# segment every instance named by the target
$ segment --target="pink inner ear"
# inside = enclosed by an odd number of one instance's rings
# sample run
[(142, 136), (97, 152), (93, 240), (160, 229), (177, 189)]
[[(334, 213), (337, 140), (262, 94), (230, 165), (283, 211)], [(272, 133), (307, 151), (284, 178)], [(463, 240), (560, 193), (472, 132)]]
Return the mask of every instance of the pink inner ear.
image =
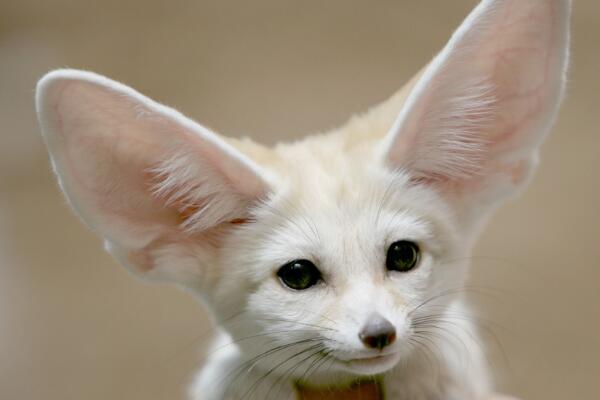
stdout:
[[(64, 80), (57, 83), (50, 94), (54, 111), (55, 133), (51, 138), (53, 147), (57, 149), (57, 168), (65, 189), (74, 206), (88, 223), (112, 241), (137, 243), (177, 232), (187, 235), (191, 233), (184, 225), (191, 220), (205, 230), (217, 224), (246, 217), (240, 211), (267, 189), (264, 183), (248, 163), (208, 131), (192, 131), (200, 128), (173, 111), (164, 110), (137, 94), (130, 95), (86, 80)], [(176, 169), (171, 168), (170, 160), (177, 161)], [(162, 176), (158, 175), (157, 168), (165, 167)], [(162, 192), (156, 192), (157, 182), (161, 183)]]
[(158, 104), (127, 87), (92, 73), (70, 70), (58, 70), (48, 74), (39, 82), (36, 100), (41, 124), (61, 186), (75, 209), (88, 225), (104, 238), (111, 253), (137, 272), (157, 271), (152, 275), (174, 280), (188, 280), (199, 274), (197, 259), (222, 241), (223, 235), (235, 225), (246, 223), (249, 206), (267, 190), (262, 173), (254, 163), (214, 134), (173, 110)]
[[(149, 182), (145, 179), (144, 172), (149, 166), (148, 160), (158, 156), (159, 149), (153, 142), (152, 131), (142, 135), (138, 127), (123, 123), (117, 118), (111, 123), (97, 124), (85, 115), (89, 113), (99, 112), (107, 119), (118, 113), (105, 106), (100, 110), (95, 108), (104, 106), (98, 100), (96, 92), (92, 98), (86, 90), (74, 89), (65, 88), (64, 92), (68, 90), (68, 96), (63, 96), (57, 106), (60, 127), (58, 139), (64, 149), (66, 168), (69, 173), (70, 186), (77, 192), (76, 196), (83, 202), (92, 203), (91, 207), (99, 212), (103, 218), (109, 218), (138, 226), (173, 223), (175, 215), (171, 210), (165, 208), (163, 203), (149, 195)], [(74, 103), (78, 103), (79, 114), (74, 115), (69, 111), (74, 108)], [(90, 109), (80, 111), (84, 107)]]
[[(482, 47), (482, 54), (474, 57), (493, 60), (491, 77), (495, 93), (497, 114), (488, 136), (493, 153), (512, 151), (520, 147), (527, 146), (537, 139), (532, 132), (539, 128), (544, 122), (544, 99), (548, 96), (556, 96), (557, 82), (550, 82), (551, 79), (557, 79), (555, 70), (553, 75), (549, 69), (556, 66), (553, 58), (557, 55), (552, 51), (557, 49), (556, 36), (556, 10), (552, 1), (547, 2), (547, 6), (539, 6), (540, 1), (535, 1), (528, 6), (506, 6), (501, 10), (502, 15), (496, 16), (500, 21), (489, 35), (497, 40), (488, 40), (492, 45)], [(522, 10), (520, 15), (514, 15), (518, 10)]]
[(547, 132), (554, 118), (562, 94), (567, 53), (569, 4), (565, 1), (553, 0), (524, 1), (520, 0), (486, 1), (480, 4), (452, 38), (448, 45), (430, 65), (407, 100), (405, 108), (392, 128), (387, 161), (394, 167), (404, 168), (412, 172), (414, 182), (436, 184), (457, 189), (462, 185), (471, 189), (491, 177), (501, 174), (515, 182), (523, 182), (533, 153)]

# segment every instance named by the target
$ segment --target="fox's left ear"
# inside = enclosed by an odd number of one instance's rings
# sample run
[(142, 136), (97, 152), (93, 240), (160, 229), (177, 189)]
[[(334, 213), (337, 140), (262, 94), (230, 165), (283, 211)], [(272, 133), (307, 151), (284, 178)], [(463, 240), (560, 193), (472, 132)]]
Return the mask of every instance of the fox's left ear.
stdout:
[(401, 112), (386, 139), (385, 162), (393, 168), (408, 171), (416, 182), (433, 185), (464, 207), (491, 205), (513, 194), (527, 182), (536, 164), (538, 147), (554, 122), (564, 90), (568, 56), (570, 0), (483, 0), (473, 11), (454, 34), (447, 45), (425, 70), (410, 93)]

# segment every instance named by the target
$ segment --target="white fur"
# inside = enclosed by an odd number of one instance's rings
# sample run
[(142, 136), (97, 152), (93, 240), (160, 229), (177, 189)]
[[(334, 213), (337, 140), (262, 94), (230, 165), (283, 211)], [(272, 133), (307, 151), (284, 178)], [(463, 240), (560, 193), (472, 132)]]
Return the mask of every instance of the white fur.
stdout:
[[(301, 380), (313, 385), (343, 385), (363, 375), (382, 375), (389, 399), (434, 400), (492, 399), (492, 388), (475, 328), (464, 317), (470, 310), (456, 290), (464, 286), (470, 251), (481, 226), (496, 206), (525, 186), (537, 161), (537, 150), (555, 118), (563, 92), (567, 61), (569, 0), (484, 0), (461, 25), (445, 48), (409, 86), (388, 101), (334, 131), (270, 149), (246, 140), (226, 139), (121, 84), (89, 72), (62, 70), (49, 73), (38, 84), (37, 105), (41, 125), (61, 187), (76, 211), (91, 228), (105, 239), (107, 250), (139, 277), (176, 282), (209, 304), (222, 331), (192, 388), (193, 399), (280, 398), (293, 395), (295, 381)], [(294, 259), (309, 259), (321, 270), (323, 281), (304, 291), (288, 290), (275, 275), (280, 266)], [(385, 271), (385, 250), (398, 239), (418, 242), (423, 254), (418, 267), (407, 274)], [(362, 326), (376, 312), (396, 327), (397, 341), (380, 351), (366, 348), (357, 335)], [(357, 358), (388, 355), (387, 361), (367, 366), (354, 362)], [(433, 319), (437, 326), (422, 324)]]

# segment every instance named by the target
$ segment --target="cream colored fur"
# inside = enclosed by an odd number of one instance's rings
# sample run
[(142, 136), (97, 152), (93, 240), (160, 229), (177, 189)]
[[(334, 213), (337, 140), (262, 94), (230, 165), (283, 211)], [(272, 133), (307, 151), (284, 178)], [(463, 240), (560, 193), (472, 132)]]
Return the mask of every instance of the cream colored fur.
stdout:
[[(358, 377), (376, 375), (384, 380), (388, 399), (422, 400), (495, 399), (480, 343), (459, 290), (464, 287), (471, 249), (482, 225), (496, 207), (526, 185), (537, 162), (537, 149), (552, 125), (562, 97), (567, 66), (569, 0), (484, 0), (468, 17), (439, 55), (397, 95), (334, 131), (268, 149), (247, 139), (226, 139), (121, 84), (89, 72), (66, 70), (51, 71), (38, 84), (37, 105), (41, 127), (61, 186), (72, 206), (89, 227), (104, 238), (107, 249), (132, 272), (146, 279), (176, 282), (210, 306), (221, 331), (191, 391), (193, 399), (290, 398), (299, 379), (310, 385), (345, 385)], [(294, 259), (309, 259), (321, 270), (323, 281), (307, 290), (294, 291), (284, 287), (275, 274), (280, 266)], [(375, 312), (394, 324), (398, 339), (384, 350), (367, 349), (357, 337), (362, 324)], [(423, 252), (418, 268), (406, 273), (385, 271), (385, 250), (396, 240), (416, 241)], [(388, 361), (362, 365), (356, 359), (384, 354)]]

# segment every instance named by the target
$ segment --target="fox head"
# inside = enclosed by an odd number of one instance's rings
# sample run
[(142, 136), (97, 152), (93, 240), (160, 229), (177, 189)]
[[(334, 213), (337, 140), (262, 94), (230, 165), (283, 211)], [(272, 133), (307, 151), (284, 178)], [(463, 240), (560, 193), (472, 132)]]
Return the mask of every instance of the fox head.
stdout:
[[(428, 317), (427, 300), (464, 284), (468, 257), (481, 226), (496, 207), (526, 186), (537, 164), (539, 146), (553, 124), (563, 94), (568, 55), (568, 0), (483, 0), (458, 29), (443, 50), (397, 95), (334, 131), (269, 148), (244, 139), (225, 138), (128, 87), (93, 73), (74, 70), (56, 70), (41, 78), (37, 88), (37, 107), (41, 127), (59, 183), (74, 210), (92, 230), (102, 237), (109, 252), (130, 271), (146, 280), (175, 282), (201, 298), (235, 340), (260, 335), (261, 342), (238, 340), (240, 351), (253, 352), (257, 347), (299, 343), (336, 361), (332, 368), (358, 374), (375, 374), (394, 367), (409, 348), (419, 318)], [(448, 295), (440, 307), (452, 302)], [(369, 362), (375, 355), (384, 361)]]

